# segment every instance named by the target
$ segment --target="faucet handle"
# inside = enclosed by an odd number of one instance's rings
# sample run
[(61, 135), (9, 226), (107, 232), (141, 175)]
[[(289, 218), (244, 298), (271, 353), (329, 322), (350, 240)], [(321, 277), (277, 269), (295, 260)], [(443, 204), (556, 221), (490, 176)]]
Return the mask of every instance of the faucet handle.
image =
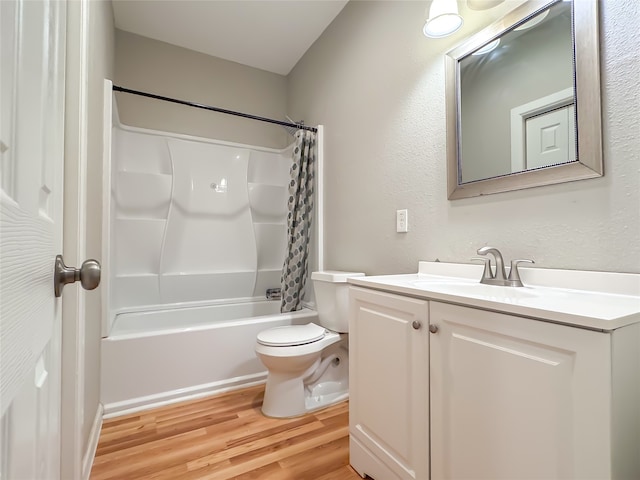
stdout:
[(474, 261), (480, 261), (484, 262), (484, 269), (481, 281), (486, 279), (490, 279), (494, 278), (494, 275), (491, 268), (491, 258), (489, 257), (473, 257), (469, 260)]
[(535, 262), (529, 259), (516, 259), (511, 261), (510, 266), (510, 270), (508, 278), (508, 281), (513, 282), (513, 286), (523, 286), (520, 277), (518, 269), (518, 263), (529, 263), (534, 264)]

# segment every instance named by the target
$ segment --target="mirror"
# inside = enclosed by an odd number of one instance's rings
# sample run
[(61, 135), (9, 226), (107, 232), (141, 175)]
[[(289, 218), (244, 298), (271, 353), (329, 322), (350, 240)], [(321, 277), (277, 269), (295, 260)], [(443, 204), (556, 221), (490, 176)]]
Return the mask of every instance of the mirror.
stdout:
[(448, 199), (463, 198), (602, 176), (601, 124), (597, 8), (597, 0), (563, 1), (558, 0), (551, 2), (529, 1), (448, 53), (446, 59)]

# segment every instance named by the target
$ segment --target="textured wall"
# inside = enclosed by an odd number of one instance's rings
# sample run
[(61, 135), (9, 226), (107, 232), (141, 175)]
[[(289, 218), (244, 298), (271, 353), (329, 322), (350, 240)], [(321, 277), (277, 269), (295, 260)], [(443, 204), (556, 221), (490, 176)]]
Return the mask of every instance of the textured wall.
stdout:
[[(286, 77), (207, 55), (116, 29), (116, 49), (115, 84), (123, 87), (265, 117), (281, 120), (285, 120), (286, 108)], [(116, 95), (121, 123), (128, 125), (273, 148), (284, 148), (292, 139), (282, 127), (271, 124), (122, 93)]]
[[(640, 151), (638, 90), (640, 38), (636, 33), (640, 18), (637, 0), (602, 1), (601, 51), (605, 177), (455, 201), (446, 200), (444, 61), (445, 52), (517, 4), (508, 1), (487, 12), (463, 11), (466, 25), (454, 36), (436, 41), (422, 36), (425, 2), (351, 1), (290, 73), (288, 107), (290, 114), (326, 126), (326, 224), (325, 229), (326, 267), (378, 274), (416, 271), (418, 260), (468, 262), (478, 247), (489, 244), (499, 247), (507, 258), (534, 258), (539, 267), (640, 272), (640, 184), (638, 168)], [(409, 208), (409, 234), (395, 233), (395, 210)]]

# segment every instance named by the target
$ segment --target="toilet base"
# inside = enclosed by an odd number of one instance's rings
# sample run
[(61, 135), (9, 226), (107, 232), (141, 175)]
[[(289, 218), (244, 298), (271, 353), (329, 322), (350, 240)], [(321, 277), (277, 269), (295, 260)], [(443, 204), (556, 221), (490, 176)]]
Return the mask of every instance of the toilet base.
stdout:
[(287, 411), (285, 409), (277, 408), (273, 408), (269, 405), (266, 410), (263, 402), (262, 412), (264, 416), (271, 418), (296, 418), (316, 411), (325, 408), (329, 407), (342, 401), (348, 400), (349, 397), (348, 390), (343, 392), (337, 392), (320, 396), (321, 397), (309, 397), (305, 398), (305, 402), (304, 408)]
[(316, 410), (328, 407), (337, 403), (349, 399), (348, 389), (347, 391), (340, 391), (333, 393), (315, 397), (309, 397), (305, 399), (306, 412), (304, 413), (309, 413)]
[[(262, 411), (265, 416), (276, 418), (290, 418), (300, 416), (327, 407), (344, 400), (348, 399), (348, 350), (343, 346), (337, 344), (326, 349), (322, 360), (318, 360), (303, 376), (298, 375), (294, 376), (283, 373), (268, 373)], [(314, 379), (314, 373), (323, 368), (321, 362), (329, 358), (328, 364), (318, 379)], [(307, 382), (311, 379), (312, 383)]]
[(300, 376), (283, 373), (275, 373), (269, 372), (268, 374), (262, 408), (262, 411), (265, 416), (277, 418), (284, 418), (300, 416), (306, 413), (304, 382)]

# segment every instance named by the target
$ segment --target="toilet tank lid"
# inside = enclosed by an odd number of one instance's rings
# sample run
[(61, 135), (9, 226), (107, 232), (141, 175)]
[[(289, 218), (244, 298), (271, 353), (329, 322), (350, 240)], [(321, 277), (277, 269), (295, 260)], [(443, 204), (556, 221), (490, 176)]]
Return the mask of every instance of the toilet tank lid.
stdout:
[(353, 277), (361, 277), (366, 275), (361, 272), (352, 272), (336, 271), (328, 270), (326, 271), (322, 271), (312, 272), (311, 279), (316, 280), (334, 283), (343, 283), (347, 282), (347, 279)]

